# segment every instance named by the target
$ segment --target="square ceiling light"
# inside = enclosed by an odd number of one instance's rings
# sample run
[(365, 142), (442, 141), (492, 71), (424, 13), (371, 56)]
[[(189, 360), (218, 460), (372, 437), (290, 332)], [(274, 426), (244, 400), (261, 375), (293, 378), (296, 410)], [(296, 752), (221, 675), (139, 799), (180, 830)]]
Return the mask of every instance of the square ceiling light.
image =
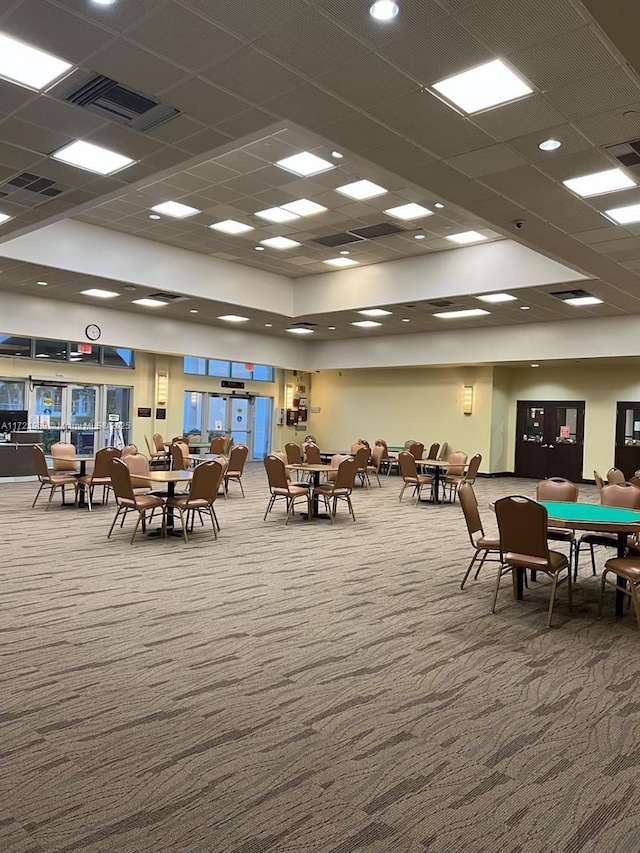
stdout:
[(433, 215), (432, 211), (416, 203), (410, 203), (385, 210), (385, 213), (395, 218), (403, 220), (415, 220), (426, 216)]
[(116, 297), (120, 294), (119, 293), (102, 289), (89, 289), (87, 290), (81, 291), (81, 294), (93, 297), (105, 299)]
[(140, 298), (142, 299), (132, 300), (133, 304), (140, 305), (144, 307), (158, 307), (165, 306), (169, 303), (163, 301), (151, 298)]
[(636, 186), (635, 182), (624, 172), (618, 168), (611, 169), (563, 181), (563, 185), (581, 197), (588, 197), (628, 188)]
[(72, 69), (73, 65), (49, 54), (4, 34), (0, 34), (0, 77), (38, 91), (42, 91), (51, 84), (62, 77)]
[(531, 87), (500, 60), (494, 60), (433, 84), (432, 88), (466, 113), (471, 114), (523, 97), (534, 92)]
[(569, 298), (563, 300), (565, 303), (575, 307), (581, 307), (599, 304), (603, 304), (603, 300), (593, 296), (583, 296), (585, 297)]
[(0, 213), (0, 224), (2, 224), (12, 219), (12, 217), (7, 214)]
[(268, 209), (256, 212), (256, 216), (262, 219), (275, 223), (284, 223), (292, 221), (300, 217), (296, 214), (279, 207)]
[(335, 164), (325, 160), (309, 152), (301, 152), (301, 153), (288, 157), (276, 162), (277, 166), (285, 170), (304, 177), (321, 173), (336, 168)]
[(517, 301), (517, 297), (511, 295), (506, 293), (495, 293), (493, 294), (487, 294), (476, 297), (478, 300), (489, 303), (495, 304), (513, 301)]
[(201, 212), (197, 209), (175, 201), (167, 201), (151, 208), (154, 212), (176, 218), (185, 218)]
[(355, 200), (363, 200), (379, 196), (388, 192), (386, 189), (368, 180), (362, 180), (336, 188), (336, 191)]
[(313, 334), (314, 330), (309, 328), (301, 327), (293, 327), (295, 328), (290, 328), (286, 330), (287, 332), (300, 335)]
[(476, 231), (468, 231), (446, 236), (446, 239), (461, 245), (476, 242), (483, 241), (488, 238)]
[(433, 314), (434, 317), (445, 319), (454, 319), (459, 318), (459, 319), (475, 317), (486, 315), (491, 313), (483, 309), (466, 309), (462, 310), (442, 312)]
[(605, 213), (609, 218), (620, 224), (628, 224), (640, 222), (640, 204), (639, 204), (613, 209), (606, 210)]
[(324, 260), (323, 263), (337, 267), (346, 267), (356, 265), (358, 265), (358, 262), (352, 259), (344, 257), (335, 258)]
[(307, 199), (300, 199), (287, 204), (283, 204), (281, 207), (285, 210), (295, 214), (298, 216), (308, 216), (327, 211), (327, 208), (321, 205)]
[(259, 241), (263, 245), (272, 248), (283, 250), (299, 246), (302, 245), (298, 242), (284, 237), (272, 237), (274, 238), (269, 238)]
[(208, 226), (212, 229), (228, 234), (234, 235), (248, 232), (254, 230), (252, 226), (233, 220), (225, 220)]
[(356, 321), (351, 323), (351, 325), (361, 328), (372, 328), (382, 326), (382, 323), (376, 321), (370, 320), (365, 320), (361, 321)]
[(392, 312), (385, 309), (372, 308), (374, 309), (369, 309), (361, 310), (357, 312), (362, 315), (372, 317), (386, 316), (392, 314)]
[(249, 320), (246, 316), (231, 314), (227, 315), (221, 315), (216, 319), (222, 320), (228, 322), (238, 323), (245, 322)]
[(89, 142), (79, 140), (68, 145), (51, 155), (55, 159), (91, 172), (103, 175), (110, 175), (132, 165), (135, 161), (130, 158)]

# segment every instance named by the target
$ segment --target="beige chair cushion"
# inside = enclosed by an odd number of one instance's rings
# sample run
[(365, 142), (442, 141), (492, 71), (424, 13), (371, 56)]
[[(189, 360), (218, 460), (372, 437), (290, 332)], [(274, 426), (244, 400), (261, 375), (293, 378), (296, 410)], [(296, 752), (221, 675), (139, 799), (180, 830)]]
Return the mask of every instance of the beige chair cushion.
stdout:
[(272, 489), (272, 493), (278, 495), (285, 495), (296, 496), (303, 495), (307, 496), (308, 492), (307, 488), (295, 485), (291, 485), (288, 490), (283, 488), (276, 488)]
[(549, 566), (543, 558), (529, 556), (512, 552), (507, 552), (504, 556), (504, 561), (508, 564), (520, 568), (528, 568), (543, 571), (549, 571), (554, 573), (568, 566), (568, 561), (566, 555), (555, 551), (549, 551), (550, 562)]
[(605, 565), (606, 569), (634, 583), (640, 582), (640, 561), (637, 559), (623, 558), (614, 558), (607, 561)]

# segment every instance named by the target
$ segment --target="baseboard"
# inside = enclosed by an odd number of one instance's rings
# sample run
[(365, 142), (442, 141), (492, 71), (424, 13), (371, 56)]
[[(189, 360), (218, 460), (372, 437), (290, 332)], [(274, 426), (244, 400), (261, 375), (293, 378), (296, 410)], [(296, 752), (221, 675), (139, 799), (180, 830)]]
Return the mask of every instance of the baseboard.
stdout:
[(481, 473), (479, 472), (477, 476), (480, 478), (487, 478), (508, 477), (513, 477), (515, 476), (513, 472), (508, 472), (503, 472)]

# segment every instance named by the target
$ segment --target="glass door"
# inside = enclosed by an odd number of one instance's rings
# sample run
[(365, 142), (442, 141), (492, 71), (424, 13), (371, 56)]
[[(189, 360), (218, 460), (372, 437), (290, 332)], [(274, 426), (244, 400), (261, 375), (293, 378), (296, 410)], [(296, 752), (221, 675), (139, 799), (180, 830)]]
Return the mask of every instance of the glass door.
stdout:
[(254, 404), (254, 428), (253, 437), (254, 441), (253, 454), (253, 459), (265, 459), (271, 451), (271, 434), (273, 402), (272, 398), (268, 397), (256, 397)]
[(616, 414), (616, 430), (615, 467), (623, 471), (627, 480), (634, 476), (636, 471), (640, 469), (640, 402), (618, 402)]
[(71, 443), (75, 445), (78, 455), (94, 455), (99, 446), (98, 437), (98, 425), (96, 415), (97, 407), (98, 389), (94, 386), (68, 386), (66, 390), (68, 413), (66, 421)]
[(48, 386), (36, 386), (32, 395), (29, 420), (35, 429), (43, 432), (43, 447), (46, 453), (50, 451), (52, 444), (67, 440), (66, 435), (62, 439), (63, 415), (64, 406), (63, 399), (66, 390), (64, 386), (46, 385)]
[(52, 444), (60, 441), (74, 444), (79, 455), (94, 455), (99, 446), (98, 438), (99, 428), (95, 415), (98, 410), (99, 390), (98, 386), (81, 386), (37, 385), (31, 395), (30, 422), (34, 427), (43, 432), (43, 445), (46, 453), (50, 450)]
[(209, 404), (207, 426), (207, 435), (209, 440), (229, 432), (227, 398), (222, 396), (209, 395)]
[(585, 405), (583, 401), (517, 401), (515, 476), (540, 479), (556, 476), (579, 482), (582, 476)]

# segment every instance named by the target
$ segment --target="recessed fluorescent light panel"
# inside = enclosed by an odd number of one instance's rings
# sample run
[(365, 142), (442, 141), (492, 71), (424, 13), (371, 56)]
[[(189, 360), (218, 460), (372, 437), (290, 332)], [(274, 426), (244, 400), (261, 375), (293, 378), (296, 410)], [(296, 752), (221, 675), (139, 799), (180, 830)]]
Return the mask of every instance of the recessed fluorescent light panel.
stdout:
[(67, 73), (73, 68), (72, 64), (59, 59), (47, 53), (8, 36), (0, 33), (0, 77), (36, 90), (41, 91)]
[(308, 328), (300, 327), (290, 328), (286, 330), (287, 332), (300, 335), (313, 334), (314, 330)]
[(497, 293), (493, 294), (487, 294), (480, 296), (475, 297), (481, 301), (495, 304), (513, 301), (517, 301), (517, 297), (511, 295), (506, 293)]
[(6, 214), (0, 213), (0, 224), (1, 224), (8, 221), (12, 219), (12, 217)]
[(336, 168), (335, 164), (325, 160), (309, 152), (301, 152), (301, 153), (288, 157), (276, 162), (277, 166), (285, 170), (301, 176), (309, 176), (317, 174)]
[(408, 204), (388, 209), (383, 212), (395, 218), (403, 220), (415, 220), (426, 216), (433, 215), (432, 211), (416, 203), (410, 203)]
[(116, 292), (100, 289), (89, 289), (80, 292), (84, 295), (98, 298), (107, 299), (119, 296), (119, 294)]
[(372, 317), (386, 316), (392, 314), (392, 312), (384, 309), (379, 309), (375, 308), (373, 309), (369, 309), (361, 310), (357, 312), (362, 315)]
[(465, 310), (460, 310), (436, 313), (432, 316), (444, 319), (454, 319), (459, 318), (459, 319), (482, 316), (491, 313), (483, 309), (467, 309)]
[(283, 204), (281, 207), (285, 210), (295, 214), (298, 216), (309, 216), (324, 212), (327, 208), (307, 199), (301, 199), (287, 204)]
[(340, 257), (324, 260), (323, 263), (337, 267), (347, 267), (355, 265), (358, 265), (358, 262), (349, 258), (345, 257)]
[(185, 218), (201, 212), (197, 209), (175, 201), (167, 201), (151, 208), (154, 212), (177, 218)]
[(272, 248), (283, 250), (296, 247), (302, 245), (298, 242), (284, 237), (275, 237), (269, 238), (260, 241), (262, 245)]
[(569, 189), (582, 197), (589, 197), (595, 195), (603, 194), (636, 186), (635, 182), (630, 178), (619, 168), (614, 168), (576, 178), (563, 181), (563, 184)]
[(606, 210), (605, 214), (610, 218), (619, 224), (628, 224), (640, 222), (640, 204), (638, 204), (619, 208)]
[(468, 231), (446, 236), (447, 239), (460, 245), (487, 240), (487, 237), (475, 231)]
[(284, 223), (292, 221), (299, 218), (298, 214), (293, 213), (277, 206), (276, 208), (266, 209), (255, 213), (255, 215), (260, 218), (275, 223)]
[(249, 318), (239, 315), (230, 314), (228, 315), (221, 315), (217, 319), (229, 322), (238, 323), (245, 322), (249, 320)]
[(77, 141), (68, 145), (51, 155), (55, 159), (91, 172), (103, 175), (109, 175), (119, 171), (135, 163), (133, 159), (88, 142), (82, 141)]
[(140, 305), (144, 307), (158, 307), (165, 306), (169, 303), (163, 301), (150, 298), (140, 298), (142, 299), (133, 300), (133, 304)]
[(339, 187), (335, 191), (356, 200), (362, 200), (372, 198), (387, 193), (386, 189), (368, 180), (362, 180)]
[(534, 90), (500, 60), (494, 60), (436, 83), (431, 87), (469, 115), (501, 104), (515, 100), (532, 93)]
[(226, 220), (212, 224), (210, 228), (221, 232), (233, 235), (239, 234), (254, 230), (251, 226), (245, 224), (234, 220)]
[(604, 300), (591, 296), (584, 297), (572, 298), (562, 300), (567, 304), (577, 307), (589, 306), (591, 305), (602, 304)]
[(351, 325), (362, 328), (372, 328), (381, 326), (382, 324), (379, 322), (371, 320), (365, 320), (361, 321), (356, 321), (351, 323)]

